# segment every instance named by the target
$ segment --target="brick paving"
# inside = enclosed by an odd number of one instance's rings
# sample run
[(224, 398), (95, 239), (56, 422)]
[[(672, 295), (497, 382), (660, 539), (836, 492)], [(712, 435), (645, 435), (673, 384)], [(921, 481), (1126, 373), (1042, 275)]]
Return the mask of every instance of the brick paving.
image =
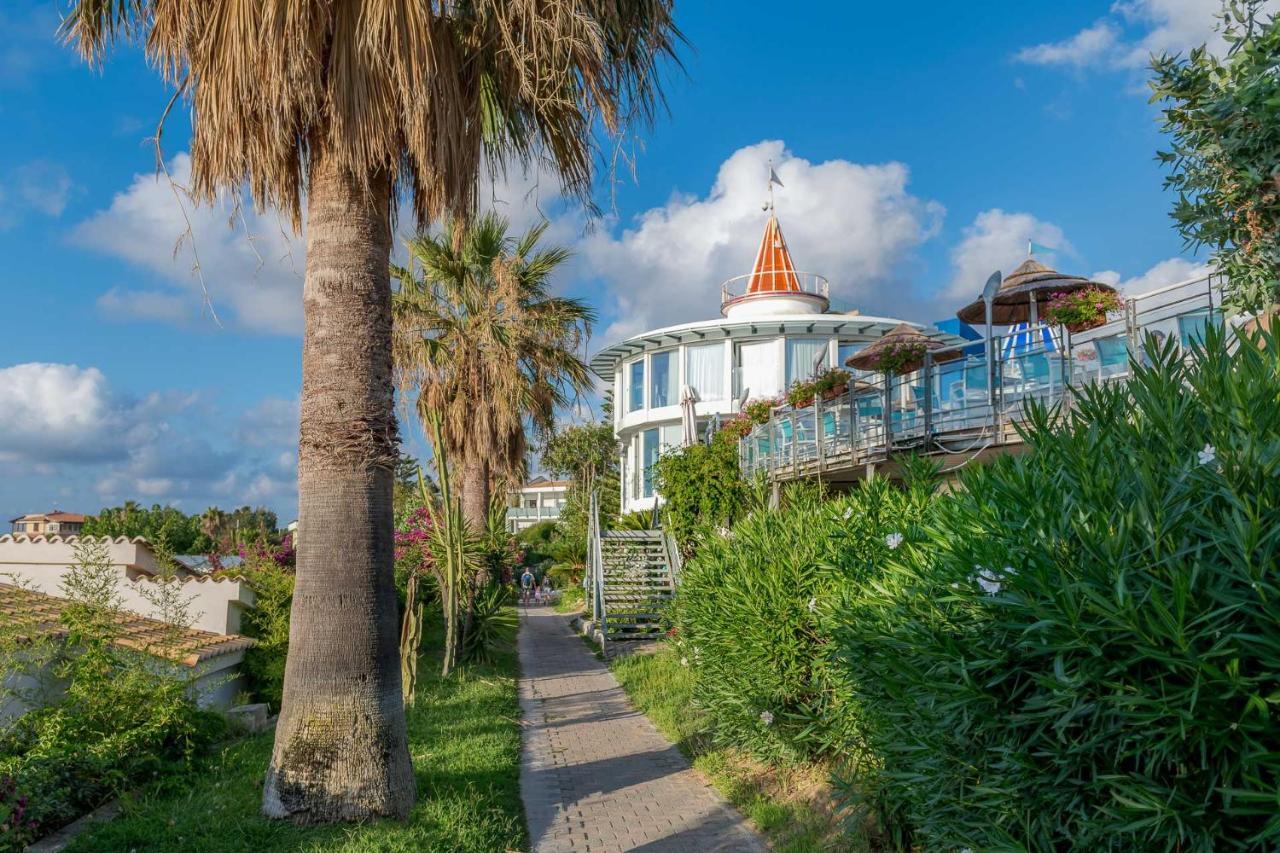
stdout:
[(661, 852), (764, 851), (765, 847), (739, 814), (695, 774), (679, 751), (633, 708), (607, 666), (573, 633), (566, 617), (544, 607), (523, 609), (518, 645), (521, 668), (520, 694), (523, 722), (523, 745), (520, 784), (534, 853), (637, 851)]

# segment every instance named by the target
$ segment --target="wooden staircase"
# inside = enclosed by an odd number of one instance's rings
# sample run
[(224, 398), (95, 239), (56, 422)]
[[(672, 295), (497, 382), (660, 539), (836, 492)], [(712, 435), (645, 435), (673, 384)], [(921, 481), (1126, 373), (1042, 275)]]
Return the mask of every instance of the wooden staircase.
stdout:
[(669, 540), (662, 530), (602, 530), (600, 546), (604, 620), (603, 629), (606, 640), (621, 641), (653, 639), (661, 635), (663, 613), (674, 594), (675, 584)]

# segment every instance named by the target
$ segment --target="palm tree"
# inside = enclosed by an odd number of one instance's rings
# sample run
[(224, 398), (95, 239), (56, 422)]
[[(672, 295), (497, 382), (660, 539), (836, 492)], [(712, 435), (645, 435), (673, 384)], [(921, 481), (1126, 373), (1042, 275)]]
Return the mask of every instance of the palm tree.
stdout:
[(562, 248), (537, 249), (547, 224), (536, 225), (517, 240), (509, 236), (507, 220), (490, 212), (467, 226), (452, 221), (440, 235), (421, 234), (407, 241), (410, 268), (392, 267), (398, 287), (393, 299), (395, 363), (402, 387), (417, 395), (416, 404), (425, 424), (428, 413), (440, 413), (442, 441), (459, 474), (463, 513), (469, 527), (478, 535), (488, 528), (493, 483), (512, 482), (523, 475), (527, 450), (526, 427), (544, 435), (553, 427), (556, 410), (590, 388), (589, 368), (577, 354), (589, 334), (595, 313), (580, 300), (549, 295), (550, 278), (570, 254)]
[(408, 814), (415, 797), (401, 693), (392, 566), (392, 483), (398, 443), (393, 404), (389, 265), (392, 213), (403, 198), (421, 227), (447, 214), (465, 219), (473, 210), (483, 164), (499, 173), (507, 160), (547, 163), (571, 194), (589, 203), (598, 127), (615, 134), (631, 120), (648, 120), (660, 100), (656, 65), (680, 40), (671, 18), (671, 0), (450, 0), (441, 3), (386, 0), (73, 0), (62, 32), (95, 65), (118, 40), (142, 42), (148, 57), (191, 107), (191, 195), (203, 202), (247, 190), (256, 206), (278, 208), (299, 228), (306, 219), (299, 479), (300, 544), (282, 708), (264, 788), (263, 813), (309, 823)]

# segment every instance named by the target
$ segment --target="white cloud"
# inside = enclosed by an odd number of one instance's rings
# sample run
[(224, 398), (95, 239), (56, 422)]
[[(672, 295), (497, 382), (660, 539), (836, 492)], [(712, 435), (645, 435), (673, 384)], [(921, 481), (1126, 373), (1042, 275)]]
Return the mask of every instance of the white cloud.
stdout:
[[(972, 224), (965, 228), (962, 240), (951, 251), (953, 276), (945, 291), (947, 297), (966, 300), (977, 297), (991, 273), (998, 269), (1007, 275), (1027, 258), (1028, 241), (1069, 254), (1072, 249), (1061, 228), (1053, 223), (1040, 220), (1030, 213), (1005, 211), (997, 208), (979, 213)], [(1051, 254), (1039, 258), (1046, 263), (1055, 264), (1058, 256)]]
[[(242, 216), (232, 217), (233, 205), (195, 206), (160, 175), (136, 175), (128, 188), (114, 197), (110, 206), (77, 226), (73, 236), (78, 243), (151, 271), (160, 279), (161, 288), (114, 288), (99, 298), (99, 308), (110, 317), (190, 321), (202, 317), (206, 307), (194, 264), (196, 253), (213, 308), (223, 322), (253, 331), (292, 335), (301, 331), (301, 298), (302, 242), (274, 212), (256, 213), (246, 204)], [(185, 185), (190, 181), (190, 158), (186, 153), (175, 156), (168, 168), (176, 184)], [(186, 227), (182, 212), (184, 207), (192, 225), (193, 239), (183, 237)]]
[(42, 461), (73, 459), (97, 460), (118, 458), (124, 454), (121, 431), (129, 426), (128, 411), (111, 398), (105, 377), (98, 369), (66, 364), (28, 363), (0, 369), (0, 457), (11, 459), (31, 458)]
[(286, 399), (275, 397), (267, 397), (241, 415), (235, 433), (236, 440), (244, 444), (256, 447), (284, 445), (294, 445), (298, 442), (300, 407), (300, 398)]
[(20, 221), (26, 213), (33, 211), (51, 217), (58, 217), (63, 213), (74, 187), (73, 181), (62, 166), (47, 160), (34, 160), (12, 168), (0, 183), (0, 228), (11, 227)]
[(583, 272), (606, 282), (613, 304), (614, 323), (600, 337), (608, 342), (649, 328), (714, 317), (719, 305), (719, 282), (749, 272), (764, 227), (767, 165), (770, 159), (785, 186), (776, 190), (778, 216), (797, 267), (829, 277), (833, 298), (870, 311), (900, 307), (909, 295), (898, 285), (906, 279), (901, 267), (913, 248), (934, 234), (945, 211), (940, 204), (915, 197), (907, 191), (910, 170), (900, 162), (866, 165), (837, 159), (816, 164), (791, 154), (781, 141), (765, 141), (736, 151), (721, 165), (714, 183), (705, 196), (675, 195), (664, 205), (642, 213), (620, 233), (603, 229), (583, 238), (580, 249)]
[[(1206, 45), (1211, 52), (1222, 53), (1225, 43), (1218, 29), (1221, 4), (1212, 0), (1117, 0), (1105, 17), (1068, 38), (1022, 49), (1015, 56), (1016, 60), (1030, 64), (1121, 69), (1144, 69), (1153, 54), (1188, 52), (1193, 47)], [(1272, 0), (1263, 6), (1264, 16), (1276, 13), (1280, 8), (1280, 0)]]
[(1130, 296), (1143, 293), (1163, 286), (1191, 280), (1208, 274), (1210, 267), (1205, 264), (1179, 257), (1174, 257), (1159, 262), (1141, 274), (1127, 278), (1117, 271), (1107, 270), (1094, 273), (1091, 278), (1114, 286), (1121, 292)]
[[(265, 399), (241, 416), (241, 427), (255, 427), (252, 441), (244, 441), (224, 428), (234, 417), (205, 405), (197, 394), (159, 392), (137, 400), (115, 392), (98, 368), (64, 364), (27, 363), (0, 369), (0, 503), (6, 511), (25, 512), (54, 501), (78, 504), (88, 512), (103, 504), (138, 499), (176, 505), (193, 512), (219, 501), (225, 504), (264, 503), (291, 514), (296, 504), (296, 402)], [(268, 429), (276, 422), (292, 422), (292, 429)]]
[(1018, 61), (1032, 64), (1088, 66), (1113, 53), (1120, 38), (1119, 30), (1111, 22), (1103, 20), (1063, 41), (1045, 43), (1022, 49), (1014, 56)]
[(62, 166), (45, 160), (36, 160), (19, 167), (14, 174), (17, 191), (26, 204), (44, 214), (53, 217), (60, 216), (64, 210), (73, 187), (72, 180)]

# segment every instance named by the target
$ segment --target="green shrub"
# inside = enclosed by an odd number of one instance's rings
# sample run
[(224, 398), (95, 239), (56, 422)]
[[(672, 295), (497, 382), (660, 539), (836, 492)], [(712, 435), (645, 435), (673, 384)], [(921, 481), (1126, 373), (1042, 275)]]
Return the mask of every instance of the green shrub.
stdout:
[(295, 577), (294, 571), (268, 559), (251, 559), (232, 573), (243, 577), (255, 596), (255, 606), (244, 613), (241, 626), (242, 633), (257, 640), (256, 644), (246, 651), (241, 668), (255, 701), (267, 702), (273, 712), (278, 711), (282, 695), (285, 661), (288, 650), (290, 614)]
[(662, 525), (674, 534), (682, 549), (689, 553), (695, 537), (717, 528), (729, 526), (748, 502), (749, 490), (740, 473), (737, 442), (713, 441), (710, 445), (696, 444), (663, 454), (655, 464), (655, 488), (663, 496)]
[(849, 749), (859, 715), (840, 689), (826, 652), (830, 642), (823, 616), (844, 587), (866, 581), (889, 552), (909, 536), (927, 508), (932, 488), (923, 470), (908, 491), (877, 477), (841, 498), (825, 502), (815, 486), (794, 486), (786, 491), (779, 510), (757, 510), (738, 522), (729, 535), (707, 537), (684, 569), (676, 607), (676, 639), (685, 663), (694, 669), (696, 705), (708, 713), (716, 740), (741, 746), (764, 758), (800, 759), (829, 756)]
[(1280, 699), (1280, 366), (1274, 337), (1263, 351), (1245, 343), (1234, 356), (1211, 334), (1207, 349), (1185, 365), (1175, 348), (1147, 341), (1155, 366), (1135, 367), (1132, 384), (1086, 389), (1064, 420), (1033, 406), (1026, 435), (1031, 453), (965, 471), (961, 488), (940, 502), (923, 541), (899, 549), (876, 582), (850, 589), (832, 614), (849, 697), (864, 710), (863, 733), (879, 761), (852, 765), (853, 783), (898, 827), (900, 843), (931, 849), (1244, 850), (1280, 847), (1280, 728), (1275, 717)]
[[(66, 689), (56, 701), (26, 713), (0, 733), (0, 779), (9, 778), (26, 799), (25, 820), (35, 821), (42, 832), (52, 831), (139, 782), (184, 767), (200, 747), (225, 734), (226, 724), (221, 715), (199, 711), (189, 697), (190, 671), (184, 666), (146, 652), (124, 650), (117, 644), (119, 599), (116, 570), (103, 543), (86, 539), (76, 546), (76, 563), (67, 574), (61, 590), (70, 601), (61, 614), (67, 638), (53, 671)], [(167, 598), (170, 613), (181, 612), (186, 605), (177, 598)], [(1, 851), (15, 839), (0, 837)]]

